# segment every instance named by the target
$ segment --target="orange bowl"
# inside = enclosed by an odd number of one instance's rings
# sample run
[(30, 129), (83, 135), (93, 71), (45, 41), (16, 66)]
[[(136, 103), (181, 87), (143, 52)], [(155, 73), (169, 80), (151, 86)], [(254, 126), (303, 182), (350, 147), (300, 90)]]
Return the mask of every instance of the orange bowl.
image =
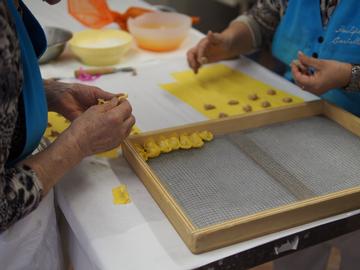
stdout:
[(133, 19), (129, 19), (128, 26), (129, 31), (135, 39), (139, 47), (148, 50), (160, 52), (169, 51), (177, 49), (186, 37), (191, 26), (191, 18), (185, 15), (177, 13), (161, 12), (153, 12), (149, 13), (146, 13)]

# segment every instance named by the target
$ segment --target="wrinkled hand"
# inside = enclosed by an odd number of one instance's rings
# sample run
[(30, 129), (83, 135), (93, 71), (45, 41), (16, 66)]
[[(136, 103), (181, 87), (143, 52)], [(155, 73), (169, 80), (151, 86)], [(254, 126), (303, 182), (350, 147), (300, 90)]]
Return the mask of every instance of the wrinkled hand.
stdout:
[(106, 92), (97, 87), (88, 85), (78, 84), (77, 83), (73, 84), (51, 81), (45, 81), (45, 86), (48, 103), (49, 110), (52, 111), (58, 112), (71, 121), (77, 118), (89, 108), (94, 105), (98, 103), (98, 99), (110, 100), (112, 98), (117, 95)]
[(187, 53), (187, 60), (189, 65), (196, 74), (199, 69), (203, 64), (215, 62), (226, 59), (232, 56), (230, 52), (231, 47), (232, 39), (230, 35), (226, 35), (222, 33), (214, 33), (209, 31), (206, 37), (201, 40), (196, 46), (190, 49)]
[(293, 77), (297, 85), (298, 85), (305, 90), (317, 95), (321, 95), (330, 90), (338, 88), (342, 88), (349, 84), (351, 77), (351, 64), (341, 62), (332, 60), (323, 60), (309, 57), (299, 51), (298, 56), (299, 63), (292, 63), (291, 66)]
[(76, 142), (76, 144), (79, 148), (80, 153), (84, 157), (112, 149), (120, 145), (120, 144), (130, 133), (132, 127), (135, 123), (135, 119), (132, 113), (132, 109), (128, 101), (120, 101), (116, 98), (112, 98), (110, 102), (100, 105), (95, 105), (91, 107), (73, 121), (67, 132), (69, 132)]

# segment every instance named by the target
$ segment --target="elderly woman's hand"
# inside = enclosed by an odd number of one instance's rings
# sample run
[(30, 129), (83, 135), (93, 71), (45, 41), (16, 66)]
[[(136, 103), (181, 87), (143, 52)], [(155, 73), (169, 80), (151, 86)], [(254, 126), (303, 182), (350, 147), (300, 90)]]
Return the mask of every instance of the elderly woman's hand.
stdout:
[[(35, 171), (43, 186), (43, 191), (45, 195), (64, 174), (67, 171), (76, 165), (85, 157), (115, 148), (128, 136), (135, 121), (130, 104), (127, 100), (120, 100), (116, 97), (97, 88), (89, 87), (82, 88), (80, 85), (77, 85), (82, 92), (83, 89), (86, 93), (77, 95), (75, 90), (71, 95), (66, 95), (52, 96), (56, 102), (48, 106), (59, 106), (58, 109), (51, 108), (62, 114), (72, 121), (71, 125), (48, 147), (43, 151), (26, 159), (24, 163)], [(113, 98), (104, 104), (97, 105), (97, 98), (109, 99), (108, 97)]]
[(295, 81), (299, 86), (305, 90), (317, 95), (321, 95), (330, 90), (338, 88), (342, 88), (348, 85), (350, 81), (351, 77), (351, 64), (341, 62), (332, 60), (322, 60), (306, 56), (306, 55), (299, 51), (298, 58), (298, 62), (293, 62), (291, 65), (292, 73)]
[(247, 53), (254, 49), (252, 40), (253, 40), (250, 28), (245, 23), (238, 21), (233, 21), (223, 32), (219, 33), (208, 32), (207, 36), (202, 39), (198, 44), (187, 52), (187, 60), (189, 65), (196, 74), (202, 65), (232, 58), (244, 53)]
[[(49, 110), (57, 112), (61, 114), (73, 122), (68, 130), (68, 132), (79, 148), (80, 153), (83, 157), (114, 148), (118, 146), (130, 133), (131, 129), (135, 122), (135, 118), (132, 114), (132, 109), (128, 101), (119, 101), (116, 95), (104, 91), (97, 87), (79, 84), (71, 84), (52, 81), (45, 81), (45, 86), (48, 102)], [(98, 99), (110, 100), (110, 102), (98, 106)]]
[(194, 47), (190, 49), (187, 53), (187, 59), (189, 66), (193, 69), (196, 74), (199, 69), (203, 64), (215, 62), (225, 59), (229, 56), (230, 48), (232, 40), (231, 36), (220, 33), (214, 33), (209, 31), (206, 37), (205, 37)]
[(54, 111), (60, 113), (68, 119), (72, 121), (78, 117), (88, 109), (92, 106), (97, 104), (99, 99), (109, 100), (117, 95), (115, 95), (104, 91), (98, 87), (81, 84), (74, 83), (74, 84), (58, 82), (50, 80), (45, 80), (44, 82), (46, 93), (48, 103), (49, 111)]
[(132, 109), (128, 101), (119, 101), (115, 96), (110, 102), (100, 105), (96, 105), (91, 107), (80, 116), (74, 120), (70, 127), (66, 132), (69, 132), (76, 143), (80, 152), (83, 157), (112, 149), (118, 146), (130, 133), (131, 129), (135, 122), (135, 118), (132, 114)]

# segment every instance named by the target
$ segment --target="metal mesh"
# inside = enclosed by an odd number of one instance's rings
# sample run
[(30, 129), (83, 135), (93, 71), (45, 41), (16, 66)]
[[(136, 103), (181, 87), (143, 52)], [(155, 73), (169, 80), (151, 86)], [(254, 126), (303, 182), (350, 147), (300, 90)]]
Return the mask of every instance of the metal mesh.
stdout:
[(162, 155), (158, 158), (150, 160), (149, 164), (192, 222), (198, 228), (202, 228), (236, 218), (294, 202), (302, 199), (333, 192), (360, 185), (360, 139), (333, 122), (323, 117), (313, 117), (302, 120), (251, 130), (244, 133), (235, 133), (217, 138), (210, 143), (206, 143), (203, 148), (184, 151), (177, 151)]

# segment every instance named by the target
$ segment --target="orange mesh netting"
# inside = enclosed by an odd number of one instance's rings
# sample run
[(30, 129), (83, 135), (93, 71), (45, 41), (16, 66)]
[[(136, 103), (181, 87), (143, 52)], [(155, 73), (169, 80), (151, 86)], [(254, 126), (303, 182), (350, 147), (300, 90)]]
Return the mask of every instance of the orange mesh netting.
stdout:
[[(105, 0), (68, 0), (68, 10), (71, 15), (84, 25), (91, 28), (100, 28), (106, 25), (114, 22), (118, 24), (121, 29), (127, 30), (127, 20), (130, 18), (134, 18), (147, 12), (152, 12), (152, 10), (144, 8), (138, 7), (131, 7), (127, 9), (124, 13), (120, 13), (115, 11), (110, 10)], [(199, 23), (199, 18), (197, 17), (192, 17), (193, 23)]]

